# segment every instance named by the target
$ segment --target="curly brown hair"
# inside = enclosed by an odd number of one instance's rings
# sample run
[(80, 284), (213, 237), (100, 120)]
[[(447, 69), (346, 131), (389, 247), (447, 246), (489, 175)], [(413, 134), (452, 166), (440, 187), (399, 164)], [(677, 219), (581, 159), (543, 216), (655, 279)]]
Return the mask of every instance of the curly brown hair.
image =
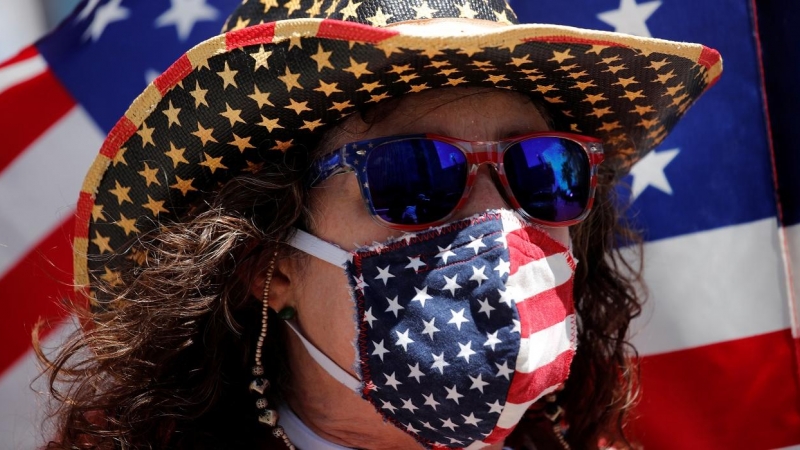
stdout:
[[(57, 436), (45, 446), (49, 449), (158, 449), (272, 448), (266, 432), (257, 424), (255, 407), (247, 389), (260, 322), (260, 299), (251, 297), (251, 284), (277, 250), (279, 258), (298, 257), (284, 244), (295, 226), (308, 229), (310, 224), (305, 177), (311, 159), (301, 152), (271, 157), (258, 174), (238, 176), (225, 184), (183, 221), (163, 224), (131, 243), (148, 258), (143, 266), (122, 271), (124, 284), (115, 287), (98, 281), (96, 287), (113, 299), (106, 307), (90, 310), (77, 303), (70, 308), (87, 326), (76, 332), (52, 360), (42, 353), (34, 330), (34, 345), (45, 366), (54, 405), (51, 416), (57, 423)], [(640, 313), (642, 302), (635, 288), (639, 280), (639, 267), (632, 267), (616, 250), (619, 239), (636, 243), (636, 235), (622, 222), (614, 197), (617, 172), (611, 163), (601, 168), (595, 208), (587, 220), (572, 228), (573, 251), (579, 262), (575, 278), (576, 309), (579, 317), (579, 344), (565, 389), (558, 394), (558, 402), (567, 411), (568, 443), (576, 448), (599, 448), (601, 442), (613, 442), (618, 447), (631, 447), (624, 433), (625, 420), (636, 396), (635, 350), (627, 341), (629, 321)], [(278, 320), (271, 313), (263, 360), (272, 386), (270, 403), (280, 402), (292, 387)], [(506, 443), (522, 448), (554, 439), (542, 433), (541, 414), (528, 414)], [(373, 110), (361, 117), (374, 123), (382, 118)]]

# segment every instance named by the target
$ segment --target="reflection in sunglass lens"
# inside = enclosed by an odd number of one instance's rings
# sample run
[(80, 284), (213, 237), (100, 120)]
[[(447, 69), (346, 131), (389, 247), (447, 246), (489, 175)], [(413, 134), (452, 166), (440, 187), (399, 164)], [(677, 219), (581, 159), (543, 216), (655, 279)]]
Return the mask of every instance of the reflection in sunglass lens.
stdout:
[(369, 198), (376, 214), (388, 223), (403, 225), (421, 224), (437, 221), (448, 215), (458, 203), (464, 190), (468, 173), (468, 167), (465, 155), (457, 148), (447, 143), (426, 139), (406, 139), (379, 145), (370, 152), (366, 165)]
[(536, 137), (516, 144), (507, 150), (504, 157), (504, 169), (514, 196), (523, 210), (533, 217), (542, 220), (556, 222), (572, 220), (581, 215), (589, 201), (590, 183), (590, 166), (587, 155), (579, 143), (556, 137)]

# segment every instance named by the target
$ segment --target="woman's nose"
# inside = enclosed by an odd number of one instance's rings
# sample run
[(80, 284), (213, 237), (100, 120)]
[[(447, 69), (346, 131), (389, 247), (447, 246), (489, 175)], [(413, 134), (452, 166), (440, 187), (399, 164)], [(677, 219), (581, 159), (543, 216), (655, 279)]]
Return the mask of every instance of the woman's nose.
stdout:
[(469, 196), (466, 202), (463, 206), (457, 213), (456, 218), (458, 219), (478, 214), (490, 209), (511, 208), (504, 199), (493, 179), (490, 168), (488, 164), (482, 164), (479, 168)]

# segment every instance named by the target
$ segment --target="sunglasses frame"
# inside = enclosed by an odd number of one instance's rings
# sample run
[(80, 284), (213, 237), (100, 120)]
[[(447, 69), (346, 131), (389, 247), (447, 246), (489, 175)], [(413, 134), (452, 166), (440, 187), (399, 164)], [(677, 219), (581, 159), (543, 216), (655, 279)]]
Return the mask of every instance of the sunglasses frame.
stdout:
[[(382, 137), (349, 143), (322, 157), (312, 166), (310, 187), (314, 187), (332, 176), (344, 173), (354, 172), (359, 183), (362, 198), (373, 219), (383, 226), (392, 229), (407, 231), (417, 231), (445, 223), (458, 211), (463, 207), (469, 197), (480, 165), (489, 164), (495, 184), (507, 203), (528, 221), (548, 227), (560, 227), (573, 225), (583, 220), (592, 209), (597, 183), (597, 172), (599, 164), (604, 160), (604, 152), (602, 142), (596, 138), (572, 133), (547, 131), (530, 133), (496, 141), (471, 141), (434, 134), (413, 134)], [(438, 220), (421, 224), (396, 224), (383, 220), (373, 206), (369, 185), (366, 162), (369, 151), (381, 145), (399, 141), (425, 139), (440, 141), (458, 148), (465, 156), (468, 166), (468, 173), (462, 195), (455, 207), (445, 216)], [(581, 214), (575, 218), (567, 221), (552, 222), (536, 218), (527, 213), (519, 204), (509, 184), (504, 168), (503, 158), (507, 149), (520, 142), (537, 138), (561, 138), (579, 144), (586, 154), (589, 163), (590, 185), (589, 197), (586, 206)]]

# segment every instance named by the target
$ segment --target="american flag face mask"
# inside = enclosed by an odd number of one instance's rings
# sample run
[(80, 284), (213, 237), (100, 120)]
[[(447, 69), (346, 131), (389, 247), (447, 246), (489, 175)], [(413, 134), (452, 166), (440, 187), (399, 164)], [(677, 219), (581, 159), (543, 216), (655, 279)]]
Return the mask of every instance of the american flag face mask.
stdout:
[(525, 222), (510, 210), (494, 210), (452, 223), (349, 252), (299, 230), (290, 245), (346, 269), (356, 306), (358, 359), (355, 366), (362, 379), (357, 380), (306, 341), (295, 325), (289, 323), (314, 358), (328, 373), (369, 401), (386, 420), (410, 434), (426, 448), (481, 448), (501, 441), (512, 431), (532, 402), (564, 385), (577, 344), (576, 318), (573, 301), (573, 281), (576, 262), (568, 249), (537, 226)]

